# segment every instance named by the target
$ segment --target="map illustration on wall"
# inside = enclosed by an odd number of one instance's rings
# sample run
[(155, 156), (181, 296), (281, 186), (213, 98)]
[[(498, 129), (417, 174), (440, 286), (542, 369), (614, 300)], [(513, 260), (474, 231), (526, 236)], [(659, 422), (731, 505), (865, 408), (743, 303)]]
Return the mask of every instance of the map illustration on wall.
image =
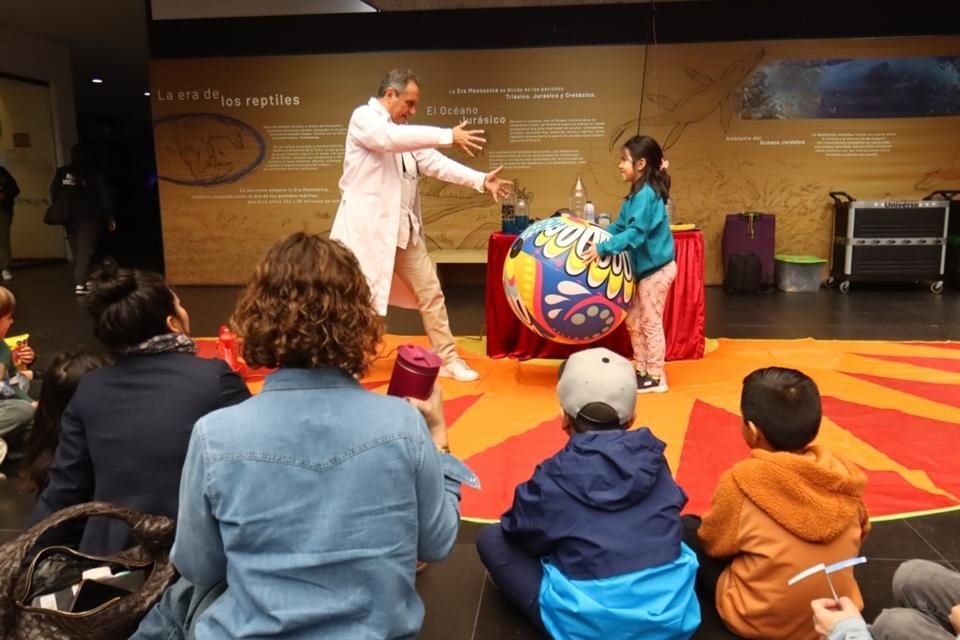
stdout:
[(230, 116), (214, 113), (183, 113), (160, 118), (154, 121), (154, 133), (157, 147), (158, 165), (163, 171), (157, 178), (173, 183), (188, 186), (212, 186), (236, 182), (258, 167), (264, 159), (266, 147), (263, 137), (256, 128)]

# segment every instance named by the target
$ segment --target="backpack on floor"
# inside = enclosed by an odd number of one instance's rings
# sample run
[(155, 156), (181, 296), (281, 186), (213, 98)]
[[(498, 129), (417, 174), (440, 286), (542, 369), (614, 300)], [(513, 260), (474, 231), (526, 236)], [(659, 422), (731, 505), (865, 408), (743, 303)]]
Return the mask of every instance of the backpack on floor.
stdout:
[(726, 265), (723, 284), (724, 292), (731, 294), (759, 294), (762, 289), (762, 267), (760, 257), (753, 253), (737, 253), (730, 256)]

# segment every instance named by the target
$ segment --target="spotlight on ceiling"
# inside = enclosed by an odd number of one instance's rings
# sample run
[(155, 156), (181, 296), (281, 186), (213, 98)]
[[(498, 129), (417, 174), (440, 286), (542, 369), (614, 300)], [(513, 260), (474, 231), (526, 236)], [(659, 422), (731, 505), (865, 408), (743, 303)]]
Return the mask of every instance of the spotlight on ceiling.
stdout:
[(103, 82), (103, 80), (102, 79), (98, 77), (93, 77), (95, 78), (92, 78), (91, 82), (95, 84), (102, 84)]

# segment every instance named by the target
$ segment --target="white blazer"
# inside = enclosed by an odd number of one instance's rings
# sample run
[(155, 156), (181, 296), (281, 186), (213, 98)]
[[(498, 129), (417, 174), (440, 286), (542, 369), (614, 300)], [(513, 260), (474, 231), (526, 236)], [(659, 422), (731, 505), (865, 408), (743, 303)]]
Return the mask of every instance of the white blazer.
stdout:
[[(386, 315), (388, 304), (417, 309), (416, 295), (393, 274), (400, 224), (404, 221), (401, 207), (402, 179), (400, 152), (412, 152), (420, 174), (483, 191), (485, 174), (465, 166), (447, 157), (434, 149), (452, 146), (453, 134), (452, 129), (414, 125), (399, 125), (391, 121), (389, 114), (376, 98), (371, 98), (368, 103), (354, 110), (348, 126), (342, 176), (339, 182), (341, 199), (330, 234), (331, 238), (342, 242), (354, 252), (371, 287), (374, 305), (378, 314)], [(421, 217), (419, 189), (414, 206), (414, 214)], [(423, 239), (422, 217), (420, 227)]]

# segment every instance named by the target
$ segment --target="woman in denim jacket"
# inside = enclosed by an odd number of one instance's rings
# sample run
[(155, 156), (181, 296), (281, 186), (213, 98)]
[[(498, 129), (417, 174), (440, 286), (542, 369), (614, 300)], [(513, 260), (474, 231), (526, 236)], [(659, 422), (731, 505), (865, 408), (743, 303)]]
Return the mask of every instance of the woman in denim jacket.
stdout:
[(414, 586), (416, 560), (441, 561), (451, 551), (459, 529), (460, 482), (477, 483), (471, 471), (449, 453), (439, 391), (427, 402), (409, 401), (368, 391), (358, 381), (376, 352), (382, 333), (381, 321), (372, 306), (370, 290), (354, 255), (338, 242), (298, 232), (276, 244), (255, 271), (232, 317), (233, 328), (243, 339), (243, 355), (248, 365), (280, 368), (267, 379), (260, 394), (236, 406), (206, 415), (195, 426), (181, 482), (181, 503), (172, 560), (182, 576), (142, 624), (134, 638), (257, 638), (314, 639), (415, 638), (425, 610)]

